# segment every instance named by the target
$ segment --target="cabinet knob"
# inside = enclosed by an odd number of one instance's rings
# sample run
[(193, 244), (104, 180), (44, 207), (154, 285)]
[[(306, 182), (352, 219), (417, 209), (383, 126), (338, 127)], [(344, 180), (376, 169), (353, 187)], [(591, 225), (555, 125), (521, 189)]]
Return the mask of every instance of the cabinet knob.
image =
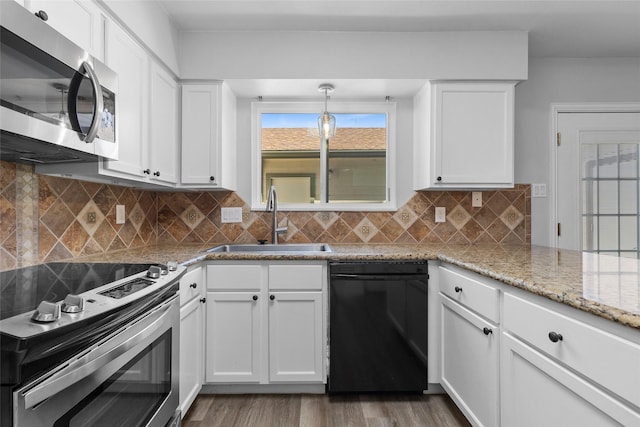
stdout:
[(555, 343), (563, 340), (563, 336), (560, 334), (553, 331), (551, 332), (549, 332), (548, 336), (551, 341)]
[(253, 295), (252, 299), (254, 300), (252, 301), (257, 301), (258, 300), (258, 296), (257, 295)]
[(215, 181), (215, 177), (214, 176), (210, 176), (209, 180), (211, 181)]
[(442, 181), (442, 177), (440, 176), (439, 176), (436, 178), (438, 182), (441, 182)]
[(493, 332), (491, 328), (485, 327), (483, 328), (483, 332), (485, 335), (489, 335), (493, 333), (491, 332)]
[(157, 171), (153, 173), (153, 175), (159, 177), (160, 175), (160, 171)]
[(456, 285), (454, 289), (456, 293), (459, 293), (463, 291), (463, 289), (461, 287), (457, 286)]
[(200, 301), (202, 303), (206, 303), (206, 298), (201, 298)]
[(275, 299), (275, 295), (270, 295), (269, 299), (272, 301), (276, 300)]
[(197, 287), (197, 283), (192, 283), (188, 286), (191, 288), (195, 289)]
[(48, 20), (48, 16), (46, 12), (43, 10), (41, 10), (37, 12), (36, 11), (35, 16), (36, 16), (41, 19), (41, 20), (46, 21)]
[(148, 175), (152, 173), (151, 172), (150, 169), (146, 168), (148, 169), (143, 170), (143, 173)]

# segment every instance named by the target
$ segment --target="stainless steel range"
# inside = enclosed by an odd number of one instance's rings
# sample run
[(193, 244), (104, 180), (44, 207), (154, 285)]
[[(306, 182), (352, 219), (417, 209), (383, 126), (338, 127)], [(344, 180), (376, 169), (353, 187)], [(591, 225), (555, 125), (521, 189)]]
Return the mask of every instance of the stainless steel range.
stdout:
[(0, 273), (1, 299), (0, 307), (1, 395), (1, 426), (164, 426), (180, 417), (175, 415), (178, 405), (179, 329), (179, 281), (187, 268), (174, 264), (49, 263)]

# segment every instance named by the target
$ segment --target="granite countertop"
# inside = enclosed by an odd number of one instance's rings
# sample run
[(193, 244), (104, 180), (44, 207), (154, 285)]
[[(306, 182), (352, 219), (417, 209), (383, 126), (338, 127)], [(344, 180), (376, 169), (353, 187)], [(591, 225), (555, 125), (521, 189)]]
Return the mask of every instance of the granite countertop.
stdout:
[(118, 251), (93, 257), (79, 258), (72, 261), (101, 262), (164, 262), (172, 260), (189, 265), (205, 260), (289, 260), (296, 259), (319, 260), (381, 260), (418, 259), (441, 260), (533, 293), (630, 327), (640, 329), (640, 264), (638, 260), (537, 246), (495, 245), (361, 244), (357, 245), (331, 244), (332, 252), (307, 254), (211, 253), (203, 252), (212, 245), (149, 246), (141, 248)]

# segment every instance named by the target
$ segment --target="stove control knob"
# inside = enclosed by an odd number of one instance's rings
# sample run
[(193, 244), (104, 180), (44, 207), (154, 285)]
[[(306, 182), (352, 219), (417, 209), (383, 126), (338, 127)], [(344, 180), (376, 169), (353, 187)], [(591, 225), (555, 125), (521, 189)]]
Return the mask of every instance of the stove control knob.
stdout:
[(169, 270), (168, 266), (164, 264), (158, 264), (158, 266), (160, 269), (161, 275), (167, 275), (169, 271)]
[(65, 313), (78, 313), (84, 310), (84, 298), (78, 295), (68, 294), (62, 304), (61, 311)]
[(155, 279), (159, 278), (161, 274), (161, 268), (158, 266), (150, 266), (147, 272), (147, 277)]
[(178, 265), (177, 261), (168, 261), (167, 264), (168, 270), (171, 271), (176, 271), (178, 267)]
[(61, 308), (59, 303), (55, 303), (46, 301), (42, 301), (39, 305), (37, 309), (32, 316), (32, 320), (36, 322), (47, 323), (54, 322), (60, 318), (61, 314)]

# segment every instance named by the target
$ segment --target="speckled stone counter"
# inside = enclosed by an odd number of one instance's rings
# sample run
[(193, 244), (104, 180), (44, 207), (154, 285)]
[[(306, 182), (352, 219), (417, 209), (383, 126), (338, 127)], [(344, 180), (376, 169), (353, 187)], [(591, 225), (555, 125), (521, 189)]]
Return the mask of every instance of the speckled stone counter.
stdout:
[(640, 262), (636, 260), (535, 246), (469, 245), (452, 246), (446, 245), (375, 245), (369, 244), (353, 245), (331, 244), (332, 252), (307, 254), (217, 253), (204, 253), (207, 248), (201, 245), (155, 246), (115, 252), (97, 257), (89, 257), (73, 261), (134, 262), (163, 262), (174, 260), (188, 265), (205, 260), (261, 260), (270, 259), (281, 260), (304, 259), (348, 260), (383, 260), (418, 259), (441, 260), (533, 293), (568, 305), (630, 327), (640, 329)]

